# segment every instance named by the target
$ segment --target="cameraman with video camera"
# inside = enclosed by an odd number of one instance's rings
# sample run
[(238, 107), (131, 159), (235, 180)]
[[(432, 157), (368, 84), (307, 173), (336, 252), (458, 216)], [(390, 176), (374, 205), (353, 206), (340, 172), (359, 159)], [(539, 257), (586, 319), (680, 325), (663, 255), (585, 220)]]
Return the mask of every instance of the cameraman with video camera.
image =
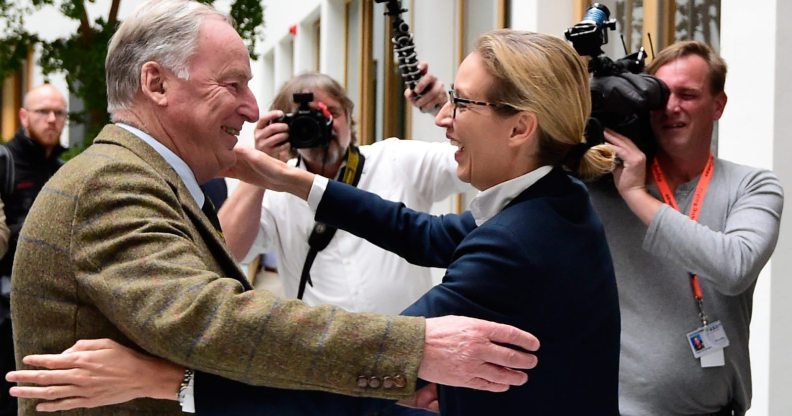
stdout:
[[(641, 137), (629, 138), (606, 129), (605, 136), (623, 162), (614, 172), (613, 181), (602, 181), (589, 185), (593, 202), (605, 225), (616, 271), (622, 316), (620, 371), (620, 411), (622, 415), (743, 415), (750, 406), (751, 380), (748, 344), (753, 292), (758, 275), (771, 256), (778, 237), (783, 198), (781, 184), (772, 172), (728, 162), (713, 156), (710, 149), (715, 122), (721, 117), (727, 101), (724, 86), (727, 69), (724, 60), (702, 42), (686, 41), (672, 45), (658, 54), (646, 71), (666, 83), (670, 93), (664, 108), (650, 112), (650, 125), (655, 138), (655, 156), (649, 160), (636, 144)], [(704, 347), (697, 349), (691, 340), (702, 337)]]

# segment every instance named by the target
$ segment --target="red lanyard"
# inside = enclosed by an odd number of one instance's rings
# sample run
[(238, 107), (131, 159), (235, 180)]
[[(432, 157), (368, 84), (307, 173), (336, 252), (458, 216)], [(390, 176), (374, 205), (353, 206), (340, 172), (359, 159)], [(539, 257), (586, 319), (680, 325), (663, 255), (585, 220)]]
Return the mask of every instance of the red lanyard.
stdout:
[[(692, 204), (688, 216), (693, 220), (697, 222), (702, 205), (703, 200), (713, 174), (714, 164), (714, 156), (710, 153), (707, 163), (704, 168), (694, 192)], [(656, 184), (665, 203), (678, 211), (681, 211), (658, 162), (656, 157), (652, 164), (652, 173)], [(707, 317), (703, 309), (703, 294), (696, 274), (690, 272), (692, 291), (699, 308), (699, 314), (704, 326), (707, 326)]]

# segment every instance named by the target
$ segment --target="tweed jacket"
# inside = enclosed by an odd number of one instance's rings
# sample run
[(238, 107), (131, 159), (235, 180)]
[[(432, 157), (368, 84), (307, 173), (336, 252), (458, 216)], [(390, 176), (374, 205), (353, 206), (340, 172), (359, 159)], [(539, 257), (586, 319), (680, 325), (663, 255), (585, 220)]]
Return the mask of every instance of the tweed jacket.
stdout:
[[(423, 349), (424, 319), (348, 313), (332, 306), (307, 307), (301, 301), (280, 299), (267, 292), (251, 290), (219, 235), (193, 199), (177, 174), (153, 148), (122, 128), (107, 125), (88, 149), (65, 165), (45, 186), (32, 208), (21, 233), (13, 277), (12, 306), (17, 364), (23, 370), (22, 357), (31, 353), (59, 353), (79, 339), (105, 337), (189, 367), (247, 383), (291, 389), (310, 389), (397, 399), (412, 395)], [(115, 406), (77, 411), (73, 414), (131, 415), (135, 414), (182, 414), (176, 402), (142, 399)], [(403, 375), (407, 381), (405, 388), (384, 390), (357, 385), (359, 376), (388, 376)], [(20, 400), (20, 415), (35, 414), (33, 400)]]

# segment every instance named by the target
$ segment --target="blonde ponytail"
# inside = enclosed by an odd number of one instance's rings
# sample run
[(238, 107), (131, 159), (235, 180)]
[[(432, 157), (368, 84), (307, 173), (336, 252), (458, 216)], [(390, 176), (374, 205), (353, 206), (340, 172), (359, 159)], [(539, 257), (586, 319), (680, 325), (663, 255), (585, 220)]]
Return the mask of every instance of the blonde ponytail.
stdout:
[(612, 172), (615, 167), (615, 153), (612, 147), (606, 144), (600, 144), (590, 148), (584, 152), (580, 159), (575, 173), (581, 180), (588, 181), (593, 180), (605, 174)]

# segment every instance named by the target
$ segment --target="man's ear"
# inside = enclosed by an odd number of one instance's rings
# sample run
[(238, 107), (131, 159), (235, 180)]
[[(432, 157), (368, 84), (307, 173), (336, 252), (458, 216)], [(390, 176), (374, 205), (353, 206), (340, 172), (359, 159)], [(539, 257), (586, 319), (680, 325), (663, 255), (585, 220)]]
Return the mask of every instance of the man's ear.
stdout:
[(524, 111), (519, 112), (521, 113), (516, 114), (511, 134), (510, 139), (510, 144), (516, 146), (520, 146), (525, 142), (529, 140), (536, 135), (538, 127), (538, 121), (535, 113)]
[(26, 108), (22, 107), (21, 107), (19, 111), (19, 117), (21, 125), (22, 125), (26, 132), (27, 132), (29, 121), (30, 114)]
[(727, 97), (726, 92), (722, 91), (716, 95), (714, 100), (715, 104), (715, 113), (714, 122), (720, 119), (722, 115), (725, 108), (727, 101)]
[(141, 90), (144, 96), (155, 104), (161, 106), (166, 106), (168, 102), (167, 97), (167, 92), (169, 85), (167, 72), (158, 62), (148, 61), (142, 65), (141, 69), (140, 80)]

